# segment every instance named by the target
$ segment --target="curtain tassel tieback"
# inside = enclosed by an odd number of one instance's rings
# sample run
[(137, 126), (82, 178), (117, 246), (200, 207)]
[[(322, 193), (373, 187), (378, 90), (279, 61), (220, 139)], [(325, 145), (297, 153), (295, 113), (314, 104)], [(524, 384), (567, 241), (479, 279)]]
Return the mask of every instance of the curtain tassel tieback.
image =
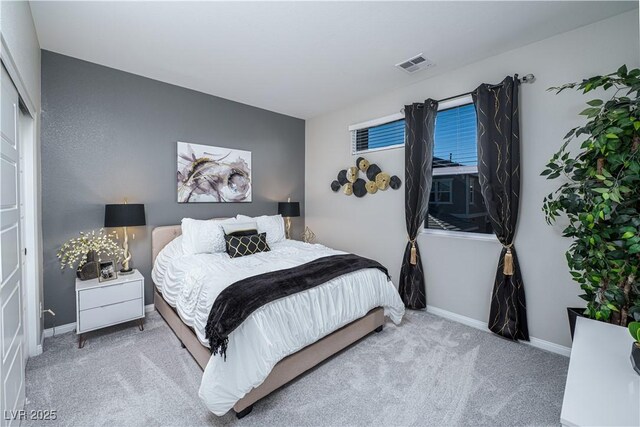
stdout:
[(417, 251), (415, 241), (415, 239), (410, 239), (409, 242), (411, 243), (410, 258), (410, 264), (412, 265), (416, 265), (417, 263)]
[(506, 248), (506, 252), (504, 256), (503, 270), (503, 274), (506, 276), (512, 276), (514, 273), (514, 269), (512, 252), (511, 250), (512, 244), (511, 244), (503, 246)]

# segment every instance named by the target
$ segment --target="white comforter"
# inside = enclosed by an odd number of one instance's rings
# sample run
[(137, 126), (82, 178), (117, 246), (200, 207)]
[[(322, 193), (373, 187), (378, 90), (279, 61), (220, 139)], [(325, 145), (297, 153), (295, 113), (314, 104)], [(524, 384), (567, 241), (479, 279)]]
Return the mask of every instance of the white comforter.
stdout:
[[(382, 306), (386, 315), (396, 324), (400, 322), (405, 309), (393, 284), (378, 269), (366, 269), (342, 276), (312, 289), (269, 303), (256, 311), (230, 334), (226, 362), (219, 356), (212, 356), (204, 372), (199, 392), (200, 397), (214, 414), (223, 415), (243, 396), (263, 382), (278, 361), (364, 315), (373, 308)], [(272, 245), (271, 251), (244, 257), (231, 259), (226, 253), (183, 255), (179, 236), (163, 249), (157, 258), (152, 273), (152, 279), (167, 302), (175, 308), (185, 324), (193, 327), (200, 341), (206, 346), (205, 329), (211, 307), (221, 291), (238, 280), (270, 271), (293, 267), (324, 256), (343, 253), (320, 245), (313, 245), (289, 240)]]

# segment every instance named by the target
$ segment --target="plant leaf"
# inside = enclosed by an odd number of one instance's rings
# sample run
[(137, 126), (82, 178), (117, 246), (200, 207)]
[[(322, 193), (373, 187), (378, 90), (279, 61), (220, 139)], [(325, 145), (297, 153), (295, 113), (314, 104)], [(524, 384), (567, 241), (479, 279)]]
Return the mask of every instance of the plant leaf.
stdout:
[(634, 322), (636, 321), (628, 323), (628, 328), (631, 335), (636, 341), (640, 342), (640, 322)]

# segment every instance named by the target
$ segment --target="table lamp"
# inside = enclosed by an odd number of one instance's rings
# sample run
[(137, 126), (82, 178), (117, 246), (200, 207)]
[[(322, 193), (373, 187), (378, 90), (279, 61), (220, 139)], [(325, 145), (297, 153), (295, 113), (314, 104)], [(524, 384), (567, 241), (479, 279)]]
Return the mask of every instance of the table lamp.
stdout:
[(123, 255), (124, 257), (122, 264), (121, 274), (127, 274), (133, 271), (129, 264), (131, 263), (132, 256), (129, 250), (128, 241), (128, 236), (127, 227), (140, 226), (146, 226), (144, 204), (128, 204), (125, 200), (125, 204), (109, 204), (105, 205), (105, 214), (104, 227), (124, 227)]
[(287, 202), (278, 202), (278, 213), (285, 219), (286, 233), (286, 239), (290, 239), (291, 217), (300, 217), (300, 209), (299, 202), (291, 202), (289, 197)]

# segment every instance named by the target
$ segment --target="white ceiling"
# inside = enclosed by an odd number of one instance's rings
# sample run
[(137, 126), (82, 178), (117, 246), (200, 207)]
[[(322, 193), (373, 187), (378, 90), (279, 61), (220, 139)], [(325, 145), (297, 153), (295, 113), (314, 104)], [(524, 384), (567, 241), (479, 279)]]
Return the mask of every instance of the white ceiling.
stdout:
[[(301, 118), (309, 118), (400, 86), (406, 85), (487, 57), (639, 7), (637, 1), (471, 2), (117, 2), (47, 2), (31, 1), (31, 6), (41, 48), (229, 99)], [(438, 65), (410, 76), (393, 65), (421, 52)]]

